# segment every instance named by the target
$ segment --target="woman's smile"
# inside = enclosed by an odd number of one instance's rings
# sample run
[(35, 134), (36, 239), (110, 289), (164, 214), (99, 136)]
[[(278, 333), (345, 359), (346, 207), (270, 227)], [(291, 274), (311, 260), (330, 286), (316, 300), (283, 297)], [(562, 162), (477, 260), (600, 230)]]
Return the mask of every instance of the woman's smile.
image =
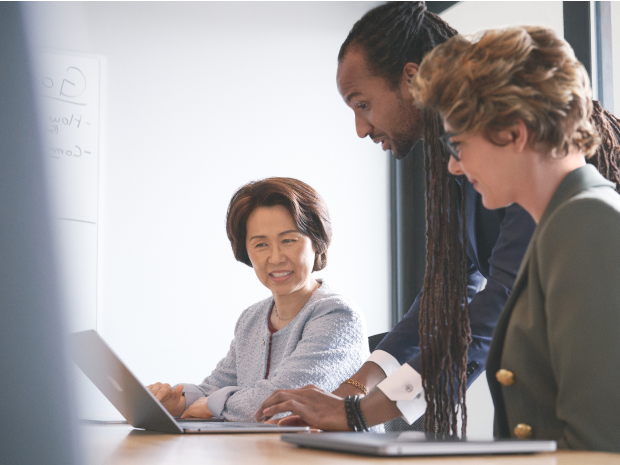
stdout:
[(292, 278), (293, 271), (276, 271), (269, 274), (272, 280), (276, 283), (283, 283), (287, 281), (291, 278)]

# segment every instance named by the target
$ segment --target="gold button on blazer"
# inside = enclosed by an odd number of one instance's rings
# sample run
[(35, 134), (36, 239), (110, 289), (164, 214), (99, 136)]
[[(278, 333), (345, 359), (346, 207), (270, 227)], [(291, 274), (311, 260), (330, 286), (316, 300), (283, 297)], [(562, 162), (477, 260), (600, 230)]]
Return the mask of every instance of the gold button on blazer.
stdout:
[(515, 436), (520, 439), (528, 439), (532, 438), (533, 434), (532, 431), (532, 427), (526, 424), (522, 423), (520, 423), (515, 427), (513, 431)]
[(515, 379), (514, 374), (510, 371), (505, 369), (501, 369), (496, 372), (496, 378), (498, 382), (504, 386), (510, 386), (514, 383)]

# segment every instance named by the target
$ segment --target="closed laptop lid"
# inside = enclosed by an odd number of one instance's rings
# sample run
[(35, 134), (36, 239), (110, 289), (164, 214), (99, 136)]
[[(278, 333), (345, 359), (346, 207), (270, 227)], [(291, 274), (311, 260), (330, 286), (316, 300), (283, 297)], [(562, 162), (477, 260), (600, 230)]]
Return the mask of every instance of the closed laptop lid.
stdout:
[(282, 440), (299, 446), (313, 448), (367, 455), (388, 456), (417, 456), (450, 455), (518, 454), (540, 452), (551, 452), (557, 449), (556, 441), (546, 440), (491, 439), (487, 440), (461, 439), (453, 437), (444, 437), (430, 433), (416, 432), (388, 433), (384, 434), (342, 432), (340, 433), (305, 434), (282, 434)]

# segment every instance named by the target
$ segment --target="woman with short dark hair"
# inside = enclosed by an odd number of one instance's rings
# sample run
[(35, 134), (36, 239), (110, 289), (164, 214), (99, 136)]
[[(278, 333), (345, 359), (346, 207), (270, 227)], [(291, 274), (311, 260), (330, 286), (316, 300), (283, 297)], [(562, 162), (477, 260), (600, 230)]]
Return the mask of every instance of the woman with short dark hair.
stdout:
[[(613, 185), (585, 160), (597, 153), (601, 139), (590, 119), (593, 109), (588, 75), (568, 44), (549, 29), (538, 27), (520, 27), (488, 31), (474, 40), (456, 36), (431, 51), (422, 62), (411, 88), (418, 103), (440, 113), (446, 133), (440, 138), (449, 152), (448, 170), (454, 175), (465, 176), (482, 196), (484, 207), (494, 209), (518, 202), (537, 223), (510, 296), (497, 323), (487, 362), (487, 376), (495, 408), (495, 436), (557, 440), (559, 448), (585, 449), (620, 452), (620, 355), (620, 198)], [(605, 150), (598, 159), (614, 161), (619, 154), (606, 150), (613, 145), (605, 134)]]
[(314, 266), (312, 271), (321, 271), (327, 264), (327, 250), (330, 244), (332, 235), (331, 224), (326, 204), (316, 191), (306, 184), (298, 180), (289, 178), (271, 178), (260, 181), (251, 182), (239, 189), (233, 196), (229, 205), (227, 219), (227, 233), (236, 259), (248, 266), (252, 266), (246, 246), (247, 219), (257, 207), (269, 207), (280, 205), (287, 209), (298, 229), (312, 241), (316, 249), (316, 257)]
[(172, 387), (168, 384), (156, 383), (148, 387), (172, 415), (199, 418), (217, 417), (232, 421), (255, 421), (253, 414), (261, 403), (276, 389), (293, 389), (312, 384), (332, 391), (358, 369), (369, 354), (364, 320), (355, 304), (334, 290), (323, 280), (315, 279), (312, 273), (323, 269), (327, 263), (327, 252), (331, 239), (331, 225), (326, 204), (316, 191), (301, 181), (290, 178), (270, 178), (245, 184), (232, 196), (227, 213), (227, 233), (236, 259), (252, 267), (261, 283), (271, 291), (272, 296), (251, 306), (242, 313), (235, 327), (235, 334), (228, 353), (218, 364), (214, 371), (198, 385), (186, 383)]

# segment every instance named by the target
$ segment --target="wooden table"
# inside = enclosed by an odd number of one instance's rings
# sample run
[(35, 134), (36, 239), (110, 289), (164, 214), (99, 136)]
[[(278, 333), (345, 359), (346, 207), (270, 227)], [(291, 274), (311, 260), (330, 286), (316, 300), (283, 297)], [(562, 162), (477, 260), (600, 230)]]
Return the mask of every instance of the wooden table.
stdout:
[(620, 454), (567, 451), (528, 455), (420, 458), (383, 458), (305, 449), (282, 442), (278, 434), (230, 434), (174, 435), (137, 430), (125, 425), (95, 425), (81, 427), (85, 465), (143, 465), (191, 464), (292, 465), (319, 464), (324, 465), (368, 463), (385, 464), (411, 462), (418, 464), (445, 464), (549, 465), (620, 465)]

